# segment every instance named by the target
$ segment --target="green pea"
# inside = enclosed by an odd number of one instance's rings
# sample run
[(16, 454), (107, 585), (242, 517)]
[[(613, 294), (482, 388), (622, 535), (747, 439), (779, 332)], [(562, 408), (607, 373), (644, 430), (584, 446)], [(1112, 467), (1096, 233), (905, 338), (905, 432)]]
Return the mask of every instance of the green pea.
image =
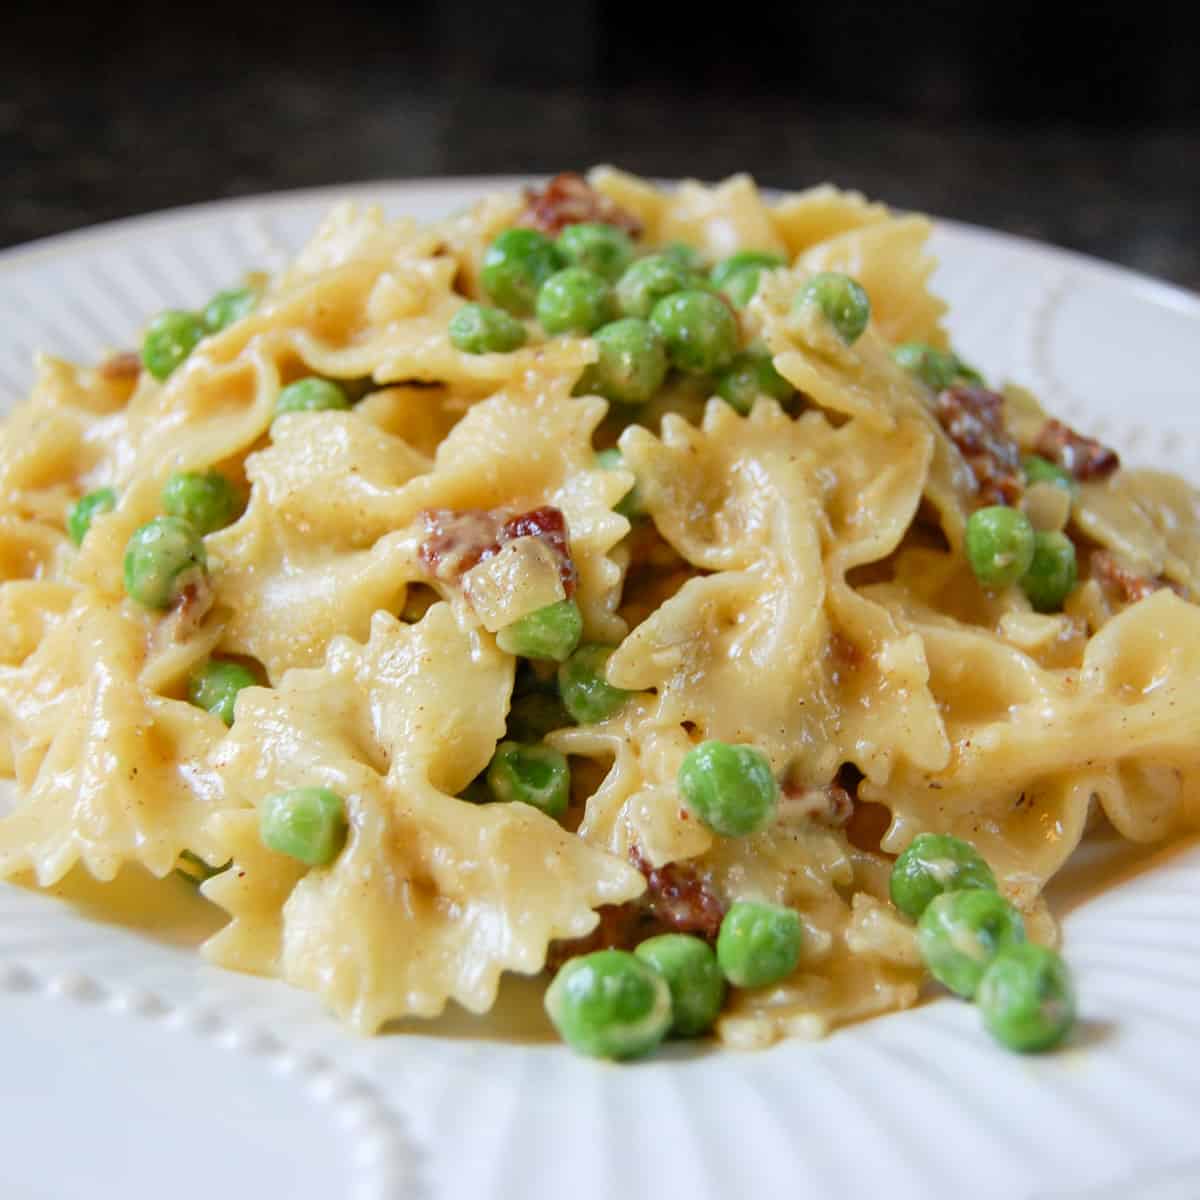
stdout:
[(580, 725), (601, 722), (619, 710), (633, 693), (610, 685), (606, 680), (605, 667), (613, 652), (614, 647), (591, 643), (580, 646), (558, 669), (557, 680), (563, 704), (573, 720)]
[(526, 329), (521, 322), (502, 309), (469, 301), (460, 308), (449, 321), (448, 330), (451, 343), (461, 351), (472, 354), (505, 353), (513, 351), (523, 346), (526, 340)]
[(940, 391), (951, 386), (961, 373), (959, 361), (953, 353), (941, 351), (921, 342), (908, 342), (895, 347), (892, 352), (893, 361), (905, 370), (914, 375), (933, 390)]
[(801, 290), (795, 302), (798, 308), (816, 303), (841, 339), (848, 345), (854, 343), (866, 329), (870, 318), (870, 303), (868, 295), (859, 283), (847, 275), (836, 272), (822, 272), (812, 277)]
[(165, 381), (189, 355), (206, 333), (200, 318), (193, 313), (179, 310), (167, 310), (155, 317), (148, 326), (142, 345), (142, 362), (146, 369), (159, 381)]
[(672, 241), (659, 248), (657, 252), (657, 256), (668, 258), (690, 273), (697, 273), (703, 270), (703, 261), (700, 252), (695, 248), (686, 243), (679, 241)]
[(536, 317), (547, 333), (554, 334), (566, 333), (589, 334), (611, 319), (613, 310), (611, 294), (607, 282), (599, 275), (580, 267), (569, 267), (552, 275), (539, 290), (536, 301)]
[(525, 743), (537, 743), (552, 731), (569, 726), (571, 719), (558, 696), (542, 692), (533, 692), (513, 700), (506, 724), (506, 738)]
[(350, 409), (350, 400), (343, 386), (334, 381), (314, 376), (310, 376), (295, 381), (282, 388), (276, 400), (275, 416), (289, 413), (344, 410)]
[(229, 525), (239, 513), (241, 503), (237, 493), (227, 478), (219, 472), (212, 471), (207, 473), (178, 472), (171, 475), (162, 493), (162, 503), (165, 513), (185, 520), (202, 536)]
[(723, 291), (739, 307), (743, 307), (750, 302), (756, 291), (763, 271), (787, 266), (786, 258), (773, 253), (748, 251), (734, 254), (713, 267), (709, 277), (713, 285)]
[(659, 300), (694, 286), (692, 271), (676, 260), (663, 254), (647, 256), (634, 262), (619, 279), (615, 288), (615, 297), (618, 309), (626, 317), (648, 318)]
[(672, 1014), (671, 1032), (680, 1037), (697, 1037), (708, 1031), (721, 1011), (726, 993), (726, 984), (713, 949), (700, 938), (683, 934), (663, 934), (644, 941), (635, 950), (635, 955), (656, 970), (666, 981), (670, 991)]
[(968, 562), (977, 579), (987, 587), (1003, 587), (1016, 582), (1029, 570), (1035, 551), (1035, 533), (1029, 518), (1019, 509), (998, 505), (977, 509), (968, 520), (965, 533), (965, 549)]
[(1047, 613), (1061, 610), (1063, 603), (1077, 583), (1077, 567), (1075, 546), (1064, 533), (1037, 531), (1031, 564), (1020, 581), (1020, 585), (1036, 611)]
[(257, 305), (259, 297), (256, 291), (248, 287), (219, 291), (210, 301), (203, 311), (203, 323), (208, 333), (216, 333), (249, 315)]
[[(613, 510), (632, 522), (646, 514), (636, 482), (625, 495), (615, 506)], [(629, 470), (624, 458), (619, 449), (612, 447), (596, 453), (596, 465), (604, 470)]]
[(763, 268), (757, 267), (750, 267), (737, 272), (730, 276), (721, 290), (737, 308), (745, 308), (754, 297), (757, 292)]
[(745, 836), (762, 830), (773, 817), (778, 795), (778, 786), (767, 758), (753, 747), (710, 740), (693, 749), (685, 756), (678, 773), (677, 784), (686, 807), (707, 827), (724, 836)]
[(722, 921), (716, 945), (717, 960), (726, 979), (736, 987), (751, 988), (762, 987), (783, 979), (794, 971), (799, 962), (803, 933), (798, 913), (789, 907), (754, 901), (737, 901), (729, 909)]
[(497, 645), (507, 653), (522, 657), (563, 662), (578, 644), (582, 631), (582, 615), (574, 600), (562, 600), (540, 608), (503, 628), (497, 634)]
[(270, 796), (263, 803), (259, 813), (261, 841), (270, 849), (297, 859), (311, 866), (326, 866), (337, 857), (344, 843), (347, 827), (346, 807), (344, 798), (326, 787), (301, 787)]
[(934, 977), (951, 990), (968, 999), (973, 997), (984, 971), (1001, 950), (1025, 941), (1024, 924), (1021, 915), (996, 891), (983, 888), (944, 892), (929, 901), (918, 921), (918, 945), (923, 958)]
[(1020, 1052), (1036, 1052), (1050, 1049), (1062, 1042), (1073, 1026), (1076, 1016), (1076, 1000), (1069, 970), (1059, 955), (1039, 945), (1026, 943), (1005, 949), (997, 955), (982, 977), (975, 998), (985, 1026), (995, 1039), (1007, 1048)]
[(1022, 465), (1027, 487), (1039, 483), (1050, 483), (1074, 495), (1079, 488), (1073, 476), (1064, 469), (1044, 458), (1036, 456), (1029, 456), (1022, 459)]
[(716, 379), (716, 393), (736, 411), (744, 415), (750, 412), (755, 400), (760, 396), (773, 398), (782, 403), (791, 398), (795, 393), (795, 387), (778, 373), (769, 354), (758, 352), (744, 352), (736, 356), (733, 361)]
[(923, 832), (916, 836), (894, 864), (890, 878), (890, 895), (896, 908), (913, 919), (918, 919), (933, 897), (946, 892), (965, 889), (996, 889), (996, 881), (988, 864), (969, 843), (951, 836)]
[(690, 288), (666, 297), (656, 303), (651, 313), (650, 321), (665, 343), (670, 362), (683, 370), (704, 373), (718, 371), (732, 360), (737, 350), (739, 337), (738, 322), (726, 303), (714, 293)]
[(547, 1015), (564, 1041), (577, 1051), (593, 1057), (622, 1060), (643, 1056), (658, 1046), (670, 1029), (672, 1019), (670, 986), (654, 968), (627, 951), (608, 949), (572, 958), (562, 966), (546, 992), (544, 1002)]
[(576, 388), (578, 395), (593, 392), (613, 401), (628, 404), (641, 404), (652, 398), (662, 385), (668, 370), (667, 353), (663, 341), (649, 322), (631, 316), (603, 326), (593, 335), (599, 354), (598, 360), (587, 369)]
[(174, 516), (160, 516), (139, 527), (129, 539), (124, 556), (123, 568), (125, 588), (130, 597), (147, 608), (164, 609), (170, 606), (186, 586), (204, 575), (207, 562), (202, 538), (190, 524)]
[(190, 703), (217, 716), (228, 726), (233, 725), (236, 697), (243, 688), (259, 685), (252, 671), (242, 664), (234, 661), (217, 659), (211, 659), (191, 672), (188, 682), (188, 699)]
[(759, 269), (773, 269), (787, 265), (787, 260), (779, 254), (763, 251), (740, 251), (722, 260), (713, 266), (709, 274), (710, 280), (715, 287), (722, 288), (735, 275), (748, 268)]
[(67, 531), (70, 538), (76, 546), (81, 545), (95, 517), (100, 514), (110, 512), (117, 506), (117, 494), (112, 488), (104, 487), (87, 493), (74, 503), (68, 512), (67, 521)]
[(567, 810), (570, 797), (570, 770), (566, 757), (560, 752), (546, 745), (528, 745), (505, 740), (499, 744), (487, 769), (486, 780), (493, 799), (499, 802), (523, 802), (557, 819)]
[(481, 268), (481, 281), (484, 291), (493, 302), (519, 318), (532, 315), (538, 291), (548, 278), (566, 265), (561, 255), (553, 243), (538, 231), (524, 228), (513, 228), (504, 231), (494, 240), (485, 253)]
[(566, 227), (556, 241), (557, 250), (569, 265), (587, 269), (609, 282), (615, 281), (635, 258), (635, 247), (629, 235), (615, 226), (596, 223), (581, 223)]

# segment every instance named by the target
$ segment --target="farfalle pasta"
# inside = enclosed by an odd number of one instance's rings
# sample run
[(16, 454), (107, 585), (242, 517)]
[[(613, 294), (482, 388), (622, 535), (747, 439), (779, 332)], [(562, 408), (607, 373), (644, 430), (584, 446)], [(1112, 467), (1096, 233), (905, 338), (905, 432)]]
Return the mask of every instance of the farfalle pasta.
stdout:
[[(339, 206), (287, 270), (150, 322), (142, 349), (83, 367), (43, 357), (32, 396), (7, 417), (0, 439), (0, 760), (18, 798), (0, 822), (0, 874), (51, 886), (76, 869), (107, 881), (132, 864), (164, 879), (183, 869), (230, 920), (202, 949), (214, 964), (286, 979), (364, 1033), (456, 1003), (486, 1013), (505, 973), (557, 972), (546, 1006), (563, 1035), (589, 1054), (641, 1054), (672, 1029), (751, 1047), (914, 1004), (926, 971), (983, 1006), (989, 1029), (1020, 1050), (1048, 1046), (1065, 1030), (1065, 979), (1051, 953), (1004, 942), (1055, 942), (1042, 889), (1098, 822), (1137, 842), (1164, 840), (1195, 824), (1200, 807), (1200, 635), (1198, 495), (1173, 476), (1122, 470), (1115, 452), (1048, 417), (1026, 391), (990, 385), (950, 347), (925, 245), (930, 223), (826, 186), (770, 202), (747, 177), (665, 190), (608, 168), (486, 201), (431, 227)], [(1033, 1026), (1004, 1010), (1013, 978), (1038, 981), (1044, 1001)], [(968, 922), (972, 910), (1007, 913), (993, 946)]]

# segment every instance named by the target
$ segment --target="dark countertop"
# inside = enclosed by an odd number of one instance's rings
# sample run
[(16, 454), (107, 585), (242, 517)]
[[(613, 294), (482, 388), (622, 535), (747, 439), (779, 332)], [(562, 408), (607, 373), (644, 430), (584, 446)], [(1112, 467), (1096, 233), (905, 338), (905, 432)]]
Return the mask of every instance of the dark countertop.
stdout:
[(645, 174), (717, 176), (748, 169), (763, 183), (791, 188), (827, 179), (894, 204), (1026, 235), (1109, 259), (1200, 291), (1200, 124), (1150, 125), (1106, 132), (1061, 125), (942, 122), (813, 109), (794, 101), (646, 90), (527, 89), (450, 80), (420, 86), (370, 64), (359, 71), (321, 74), (279, 65), (192, 80), (175, 75), (169, 85), (152, 71), (117, 76), (61, 76), (49, 87), (29, 72), (0, 90), (0, 159), (7, 197), (0, 214), (0, 245), (6, 246), (117, 217), (216, 198), (336, 182), (436, 175), (549, 171), (607, 161)]

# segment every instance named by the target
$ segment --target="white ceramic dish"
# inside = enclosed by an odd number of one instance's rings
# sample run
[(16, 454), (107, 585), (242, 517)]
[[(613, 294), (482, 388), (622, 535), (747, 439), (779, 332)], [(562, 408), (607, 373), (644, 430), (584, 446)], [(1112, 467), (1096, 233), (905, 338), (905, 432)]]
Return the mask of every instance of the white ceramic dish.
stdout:
[[(1116, 870), (1103, 851), (1056, 891), (1085, 1020), (1071, 1049), (1043, 1059), (1016, 1059), (990, 1044), (970, 1007), (946, 1000), (842, 1031), (822, 1043), (791, 1042), (754, 1055), (671, 1047), (653, 1061), (616, 1069), (581, 1059), (539, 1036), (536, 1012), (518, 982), (489, 1026), (460, 1015), (367, 1041), (343, 1032), (309, 995), (205, 966), (190, 948), (204, 917), (155, 909), (130, 928), (89, 907), (0, 884), (0, 1195), (7, 1200), (113, 1200), (155, 1195), (430, 1200), (623, 1200), (836, 1197), (1008, 1200), (1193, 1200), (1200, 1195), (1200, 1010), (1200, 851), (1184, 849), (1149, 866), (1121, 857), (1127, 881), (1092, 897), (1093, 874)], [(938, 228), (939, 290), (951, 301), (956, 345), (990, 375), (1031, 385), (1051, 409), (1120, 447), (1126, 461), (1161, 463), (1200, 480), (1200, 298), (1097, 262), (981, 230), (947, 224)], [(35, 348), (92, 361), (106, 348), (129, 346), (146, 317), (167, 306), (193, 306), (250, 267), (274, 267), (296, 248), (334, 200), (350, 193), (420, 217), (436, 217), (509, 180), (466, 180), (352, 187), (223, 203), (105, 226), (0, 254), (0, 402), (5, 408), (26, 391)]]

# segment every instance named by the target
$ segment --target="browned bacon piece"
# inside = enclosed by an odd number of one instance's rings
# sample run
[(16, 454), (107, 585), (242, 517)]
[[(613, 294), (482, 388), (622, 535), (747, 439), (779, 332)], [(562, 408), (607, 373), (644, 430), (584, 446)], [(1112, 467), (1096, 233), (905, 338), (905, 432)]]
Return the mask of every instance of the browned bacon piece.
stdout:
[(1092, 438), (1080, 434), (1064, 423), (1055, 419), (1049, 419), (1040, 432), (1034, 446), (1035, 453), (1057, 464), (1077, 479), (1083, 481), (1106, 477), (1116, 471), (1121, 464), (1115, 451)]
[(554, 506), (543, 506), (511, 517), (498, 510), (469, 509), (465, 510), (431, 509), (421, 513), (427, 534), (419, 546), (419, 557), (429, 575), (446, 582), (457, 582), (462, 574), (478, 563), (495, 554), (507, 543), (521, 537), (537, 536), (556, 554), (565, 594), (568, 598), (574, 594), (577, 584), (577, 571), (571, 554), (568, 529), (563, 512)]
[(503, 520), (497, 513), (481, 509), (452, 510), (448, 509), (429, 509), (422, 513), (426, 534), (419, 547), (419, 557), (429, 575), (448, 582), (454, 581), (496, 548)]
[(1166, 586), (1179, 591), (1173, 584), (1159, 577), (1141, 575), (1122, 565), (1110, 552), (1103, 550), (1094, 550), (1090, 558), (1091, 575), (1100, 581), (1105, 590), (1113, 593), (1124, 603), (1133, 604)]
[(630, 856), (634, 864), (647, 878), (647, 890), (642, 900), (655, 920), (670, 931), (692, 933), (711, 941), (715, 939), (725, 912), (725, 906), (696, 869), (686, 862), (669, 863), (657, 868), (651, 867), (636, 846)]
[(99, 372), (102, 377), (112, 380), (130, 379), (138, 376), (142, 368), (142, 362), (140, 357), (135, 351), (123, 351), (111, 355), (100, 364)]
[(1003, 425), (1003, 396), (980, 386), (960, 385), (945, 389), (936, 396), (935, 411), (943, 428), (959, 450), (975, 477), (979, 502), (983, 505), (1015, 504), (1020, 497), (1023, 485), (1019, 447)]
[(549, 235), (556, 235), (569, 225), (583, 223), (601, 223), (619, 227), (635, 238), (643, 231), (640, 221), (594, 188), (578, 173), (564, 172), (557, 175), (542, 187), (525, 190), (526, 206), (517, 224), (537, 229)]
[(647, 889), (643, 896), (624, 904), (604, 906), (596, 910), (601, 920), (593, 932), (582, 938), (551, 942), (547, 959), (547, 968), (554, 971), (569, 959), (595, 950), (612, 948), (631, 949), (651, 937), (666, 932), (690, 933), (714, 942), (725, 913), (725, 905), (696, 869), (687, 863), (671, 863), (654, 869), (636, 846), (630, 856), (633, 863), (647, 878)]
[(577, 571), (570, 551), (568, 531), (564, 515), (557, 507), (543, 506), (513, 517), (504, 524), (498, 540), (500, 545), (524, 536), (537, 536), (558, 556), (559, 572), (567, 598), (574, 594), (577, 584)]

